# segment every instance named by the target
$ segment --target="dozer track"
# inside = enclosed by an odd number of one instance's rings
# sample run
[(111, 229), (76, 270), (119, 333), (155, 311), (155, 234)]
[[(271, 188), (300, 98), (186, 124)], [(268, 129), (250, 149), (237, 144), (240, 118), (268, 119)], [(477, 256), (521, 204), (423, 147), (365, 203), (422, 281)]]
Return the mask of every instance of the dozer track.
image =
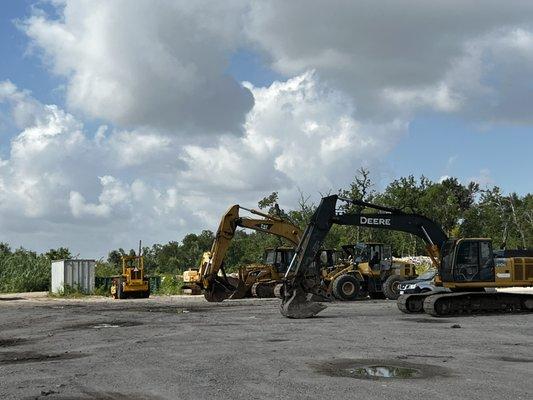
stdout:
[(423, 302), (423, 311), (428, 314), (437, 317), (469, 314), (520, 313), (529, 313), (533, 312), (533, 294), (510, 293), (498, 292), (494, 293), (478, 292), (464, 292), (462, 293), (446, 293), (434, 294), (425, 298)]
[(397, 300), (397, 305), (400, 311), (408, 314), (419, 313), (423, 313), (424, 311), (423, 305), (426, 298), (432, 294), (430, 292), (428, 293), (408, 294), (400, 295)]

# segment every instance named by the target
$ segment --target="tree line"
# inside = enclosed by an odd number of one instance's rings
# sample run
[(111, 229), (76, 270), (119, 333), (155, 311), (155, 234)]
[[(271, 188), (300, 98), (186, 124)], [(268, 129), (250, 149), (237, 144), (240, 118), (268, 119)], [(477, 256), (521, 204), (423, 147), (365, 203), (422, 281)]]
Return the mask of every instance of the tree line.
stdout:
[[(498, 186), (483, 188), (473, 182), (464, 184), (454, 177), (435, 182), (423, 176), (416, 178), (412, 176), (399, 178), (390, 183), (381, 191), (377, 190), (368, 170), (362, 168), (358, 170), (349, 186), (334, 192), (343, 197), (361, 200), (427, 216), (439, 223), (450, 237), (487, 237), (493, 239), (494, 248), (533, 248), (533, 195), (529, 193), (523, 196), (516, 193), (504, 194)], [(66, 247), (39, 254), (22, 248), (13, 251), (3, 242), (0, 246), (0, 291), (19, 291), (46, 290), (49, 284), (50, 260), (71, 257), (70, 252)], [(198, 266), (202, 253), (210, 249), (214, 238), (213, 231), (205, 230), (198, 234), (189, 233), (180, 241), (171, 241), (166, 244), (156, 244), (142, 248), (146, 270), (150, 274), (178, 274), (186, 269)], [(392, 244), (394, 256), (416, 255), (425, 254), (425, 244), (415, 236), (400, 232), (334, 225), (325, 242), (326, 248), (339, 248), (343, 244), (374, 241)], [(260, 262), (264, 249), (286, 244), (280, 239), (266, 233), (237, 230), (225, 259), (226, 270), (232, 271), (241, 266)], [(275, 191), (259, 201), (257, 207), (266, 212), (280, 214), (304, 230), (317, 205), (310, 201), (310, 196), (301, 193), (296, 209), (286, 210), (280, 209), (277, 205), (281, 200)], [(120, 255), (134, 254), (134, 250), (115, 249), (109, 252), (107, 259), (97, 261), (96, 276), (111, 276), (120, 273)], [(357, 206), (348, 204), (343, 206), (346, 212), (364, 213), (369, 211)]]

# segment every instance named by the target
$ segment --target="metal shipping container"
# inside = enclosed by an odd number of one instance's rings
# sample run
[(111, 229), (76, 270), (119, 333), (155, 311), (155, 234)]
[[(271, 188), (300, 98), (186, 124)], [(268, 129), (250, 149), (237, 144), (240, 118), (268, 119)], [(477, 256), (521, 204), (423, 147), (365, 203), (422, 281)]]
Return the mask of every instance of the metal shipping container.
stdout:
[(83, 260), (77, 259), (75, 260), (58, 260), (52, 261), (51, 268), (51, 292), (56, 293), (63, 291), (66, 287), (77, 288), (85, 293), (90, 293), (94, 292), (95, 284), (95, 260)]

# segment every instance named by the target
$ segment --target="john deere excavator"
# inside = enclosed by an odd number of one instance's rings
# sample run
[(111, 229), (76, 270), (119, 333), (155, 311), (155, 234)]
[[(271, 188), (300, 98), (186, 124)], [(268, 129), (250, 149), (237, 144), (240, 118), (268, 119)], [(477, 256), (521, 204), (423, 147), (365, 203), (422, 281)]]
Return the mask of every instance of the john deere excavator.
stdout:
[[(400, 210), (356, 200), (345, 199), (334, 195), (324, 197), (312, 217), (296, 250), (296, 255), (287, 272), (283, 284), (283, 290), (277, 290), (282, 296), (281, 313), (288, 318), (305, 318), (314, 316), (326, 307), (321, 303), (309, 301), (314, 295), (326, 299), (331, 295), (324, 291), (318, 274), (313, 275), (311, 266), (319, 248), (333, 224), (358, 226), (406, 232), (422, 238), (427, 245), (428, 254), (438, 272), (435, 283), (451, 289), (452, 293), (427, 293), (403, 295), (398, 298), (397, 303), (400, 310), (407, 313), (425, 312), (434, 316), (445, 316), (457, 314), (511, 312), (533, 312), (533, 295), (529, 294), (496, 292), (486, 292), (484, 288), (502, 288), (515, 286), (524, 287), (533, 286), (533, 250), (509, 250), (493, 251), (491, 239), (477, 238), (450, 239), (437, 223), (422, 215), (406, 213)], [(336, 206), (338, 200), (373, 209), (380, 212), (356, 214), (338, 212)]]
[[(197, 273), (193, 271), (186, 271), (193, 282), (184, 282), (188, 284), (194, 283), (200, 287), (206, 299), (211, 302), (223, 301), (228, 298), (241, 298), (249, 294), (253, 294), (259, 297), (274, 297), (273, 287), (280, 282), (294, 254), (294, 247), (281, 247), (274, 249), (268, 249), (264, 257), (266, 264), (254, 265), (240, 269), (238, 279), (233, 279), (226, 274), (223, 261), (232, 239), (237, 229), (241, 227), (272, 234), (285, 239), (295, 246), (299, 243), (301, 231), (297, 226), (279, 216), (263, 213), (259, 211), (242, 207), (238, 205), (232, 205), (224, 215), (217, 230), (211, 251), (204, 253)], [(264, 218), (241, 217), (238, 212), (242, 209)]]

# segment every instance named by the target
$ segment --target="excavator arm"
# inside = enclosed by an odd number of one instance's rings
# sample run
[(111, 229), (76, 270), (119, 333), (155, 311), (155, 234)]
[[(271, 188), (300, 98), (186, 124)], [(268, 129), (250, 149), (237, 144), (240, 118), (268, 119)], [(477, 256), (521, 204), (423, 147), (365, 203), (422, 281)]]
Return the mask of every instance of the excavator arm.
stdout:
[[(309, 301), (310, 294), (326, 297), (320, 284), (320, 277), (311, 270), (312, 262), (315, 258), (333, 224), (358, 226), (406, 232), (416, 235), (426, 242), (428, 246), (428, 251), (435, 265), (438, 266), (440, 249), (449, 238), (438, 224), (422, 215), (406, 213), (397, 209), (377, 205), (357, 200), (346, 199), (333, 195), (322, 198), (322, 199), (303, 235), (296, 251), (296, 255), (287, 272), (284, 287), (281, 311), (283, 315), (293, 318), (306, 318), (314, 315), (326, 307)], [(337, 204), (338, 199), (358, 206), (378, 210), (382, 213), (358, 214), (337, 212)]]
[[(237, 229), (239, 227), (267, 233), (286, 239), (295, 246), (299, 243), (301, 235), (301, 230), (296, 226), (290, 222), (278, 216), (264, 213), (259, 211), (245, 208), (238, 205), (232, 205), (223, 216), (217, 230), (213, 244), (210, 252), (204, 253), (200, 266), (199, 273), (204, 294), (208, 301), (221, 301), (230, 296), (237, 288), (234, 284), (230, 282), (225, 273), (223, 262), (228, 249)], [(240, 209), (243, 209), (264, 218), (241, 217), (239, 213)], [(219, 271), (223, 273), (219, 276)]]

